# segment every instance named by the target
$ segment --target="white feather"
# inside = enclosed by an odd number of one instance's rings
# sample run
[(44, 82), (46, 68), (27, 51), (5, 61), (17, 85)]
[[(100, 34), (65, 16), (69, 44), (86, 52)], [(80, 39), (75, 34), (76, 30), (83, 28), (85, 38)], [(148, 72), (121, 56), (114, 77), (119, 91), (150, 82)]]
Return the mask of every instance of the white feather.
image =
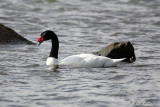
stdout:
[(120, 62), (124, 60), (126, 58), (118, 59), (113, 59), (101, 56), (97, 56), (92, 54), (80, 54), (78, 55), (73, 55), (66, 58), (60, 61), (59, 64), (60, 65), (70, 66), (75, 67), (96, 67), (96, 68), (100, 67), (104, 67), (115, 66)]

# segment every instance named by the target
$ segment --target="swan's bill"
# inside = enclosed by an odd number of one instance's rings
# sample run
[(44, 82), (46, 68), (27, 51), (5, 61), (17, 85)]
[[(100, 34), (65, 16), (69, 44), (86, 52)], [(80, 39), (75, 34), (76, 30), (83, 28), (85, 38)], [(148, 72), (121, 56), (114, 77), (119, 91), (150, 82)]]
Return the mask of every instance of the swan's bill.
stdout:
[(43, 42), (38, 42), (37, 46), (41, 46), (39, 45)]

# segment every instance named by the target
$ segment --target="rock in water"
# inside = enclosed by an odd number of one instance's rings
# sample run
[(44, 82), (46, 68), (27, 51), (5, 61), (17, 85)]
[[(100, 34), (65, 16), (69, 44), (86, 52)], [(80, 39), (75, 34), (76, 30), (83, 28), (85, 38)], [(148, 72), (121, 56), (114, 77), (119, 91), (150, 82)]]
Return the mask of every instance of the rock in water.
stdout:
[(21, 36), (13, 30), (11, 28), (7, 27), (2, 24), (0, 24), (0, 44), (34, 44), (34, 43), (28, 40)]
[(135, 61), (136, 59), (135, 52), (134, 54), (134, 49), (133, 45), (129, 42), (116, 42), (114, 43), (113, 43), (100, 50), (101, 51), (94, 52), (95, 55), (103, 56), (115, 59), (123, 58), (127, 58), (123, 61), (128, 62), (130, 63)]

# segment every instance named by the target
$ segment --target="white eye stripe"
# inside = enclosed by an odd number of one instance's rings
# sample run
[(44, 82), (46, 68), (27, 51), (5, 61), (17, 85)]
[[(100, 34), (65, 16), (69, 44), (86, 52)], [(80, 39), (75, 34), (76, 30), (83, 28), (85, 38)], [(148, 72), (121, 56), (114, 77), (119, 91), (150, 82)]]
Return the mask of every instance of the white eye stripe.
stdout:
[(44, 36), (46, 33), (46, 31), (42, 33), (41, 36)]

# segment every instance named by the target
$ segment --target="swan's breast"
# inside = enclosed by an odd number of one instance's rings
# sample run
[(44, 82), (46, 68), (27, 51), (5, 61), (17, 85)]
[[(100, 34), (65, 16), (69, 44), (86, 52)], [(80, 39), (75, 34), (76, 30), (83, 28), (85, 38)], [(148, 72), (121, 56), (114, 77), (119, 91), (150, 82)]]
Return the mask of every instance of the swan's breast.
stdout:
[(46, 63), (46, 65), (53, 66), (54, 65), (58, 65), (58, 60), (56, 58), (52, 57), (48, 57)]

